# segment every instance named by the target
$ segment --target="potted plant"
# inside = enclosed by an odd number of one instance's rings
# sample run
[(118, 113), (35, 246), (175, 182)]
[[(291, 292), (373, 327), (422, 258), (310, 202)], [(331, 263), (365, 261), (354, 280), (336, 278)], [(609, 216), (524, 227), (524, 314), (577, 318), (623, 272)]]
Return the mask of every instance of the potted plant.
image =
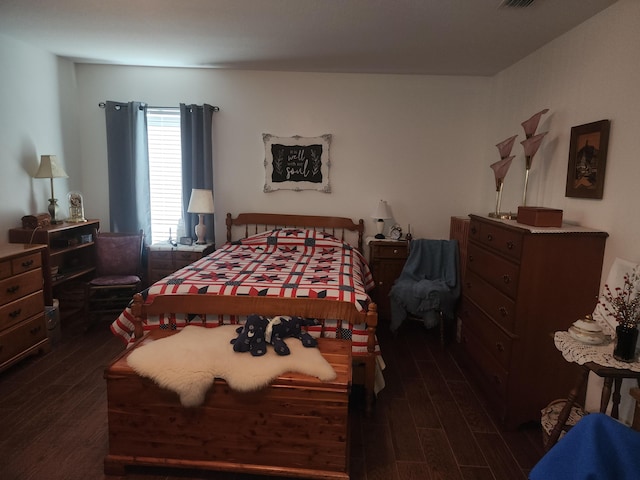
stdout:
[(623, 285), (620, 287), (616, 287), (612, 291), (608, 284), (605, 284), (602, 298), (600, 302), (606, 312), (614, 317), (618, 323), (616, 327), (616, 342), (614, 350), (614, 358), (621, 361), (630, 362), (635, 360), (635, 351), (638, 334), (638, 324), (640, 320), (640, 274), (636, 268), (630, 273), (624, 274)]

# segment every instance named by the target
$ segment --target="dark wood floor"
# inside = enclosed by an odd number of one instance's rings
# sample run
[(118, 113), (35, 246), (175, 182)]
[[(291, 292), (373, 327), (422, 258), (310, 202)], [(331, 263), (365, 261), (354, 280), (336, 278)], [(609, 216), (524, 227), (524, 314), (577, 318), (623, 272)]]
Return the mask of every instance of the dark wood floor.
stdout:
[[(379, 394), (374, 415), (366, 418), (358, 402), (351, 407), (351, 480), (433, 480), (437, 479), (492, 480), (526, 479), (528, 472), (543, 454), (540, 429), (537, 425), (514, 432), (500, 432), (484, 408), (483, 404), (448, 351), (441, 349), (436, 331), (426, 331), (418, 324), (409, 323), (395, 338), (381, 329), (380, 340), (387, 367), (385, 374), (387, 387)], [(0, 374), (0, 478), (8, 480), (94, 480), (106, 478), (103, 473), (103, 458), (107, 450), (106, 388), (103, 373), (105, 366), (124, 346), (111, 335), (105, 323), (85, 333), (79, 324), (63, 326), (62, 342), (48, 354), (27, 360)], [(200, 479), (261, 480), (267, 477), (223, 473), (150, 468), (138, 468), (130, 471), (127, 478), (134, 480)]]

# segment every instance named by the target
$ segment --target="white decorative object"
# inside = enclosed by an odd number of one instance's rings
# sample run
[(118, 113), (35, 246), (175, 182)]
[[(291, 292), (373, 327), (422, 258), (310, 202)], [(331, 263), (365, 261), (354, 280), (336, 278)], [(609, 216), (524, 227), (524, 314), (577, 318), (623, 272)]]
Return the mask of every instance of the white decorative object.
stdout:
[(206, 227), (204, 223), (204, 214), (210, 214), (214, 213), (213, 193), (211, 190), (201, 189), (192, 189), (191, 195), (187, 211), (190, 213), (194, 213), (199, 215), (199, 222), (195, 227), (195, 232), (197, 239), (197, 244), (206, 244)]
[(383, 233), (384, 229), (384, 220), (392, 218), (387, 202), (383, 200), (380, 200), (377, 207), (376, 211), (372, 214), (372, 218), (376, 221), (376, 225), (377, 233), (375, 236), (376, 239), (384, 239), (385, 237)]
[(331, 133), (316, 137), (302, 137), (297, 135), (292, 137), (279, 137), (264, 133), (263, 137), (265, 152), (264, 166), (265, 170), (265, 179), (264, 192), (271, 192), (279, 190), (317, 190), (326, 193), (330, 193), (329, 171), (330, 163), (329, 151), (331, 140)]
[(69, 216), (66, 222), (75, 223), (79, 223), (86, 222), (86, 218), (84, 217), (84, 213), (83, 198), (81, 192), (69, 192), (68, 196), (69, 210)]

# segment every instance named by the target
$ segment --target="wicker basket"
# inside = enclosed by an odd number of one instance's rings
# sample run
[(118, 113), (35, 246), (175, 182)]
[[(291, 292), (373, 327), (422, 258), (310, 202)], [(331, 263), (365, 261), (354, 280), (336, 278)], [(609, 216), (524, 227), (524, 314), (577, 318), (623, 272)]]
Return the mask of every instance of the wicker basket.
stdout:
[[(550, 438), (551, 433), (558, 420), (560, 414), (566, 403), (567, 399), (556, 399), (541, 410), (541, 421), (543, 446), (546, 446)], [(582, 418), (587, 415), (582, 406), (574, 403), (572, 407), (567, 421), (563, 427), (559, 438), (561, 438)]]

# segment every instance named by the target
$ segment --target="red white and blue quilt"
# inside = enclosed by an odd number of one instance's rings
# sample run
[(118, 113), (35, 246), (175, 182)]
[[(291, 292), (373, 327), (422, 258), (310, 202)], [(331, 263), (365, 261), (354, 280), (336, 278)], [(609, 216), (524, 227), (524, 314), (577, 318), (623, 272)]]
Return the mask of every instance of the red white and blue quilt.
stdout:
[[(367, 293), (374, 285), (371, 272), (366, 261), (357, 249), (326, 232), (293, 228), (284, 228), (257, 234), (235, 242), (226, 244), (211, 254), (179, 270), (150, 286), (144, 293), (148, 302), (158, 295), (183, 294), (241, 295), (258, 296), (320, 298), (352, 302), (359, 311), (365, 311), (371, 300)], [(190, 324), (212, 327), (229, 323), (242, 323), (243, 319), (220, 315), (208, 315), (204, 318), (183, 314), (167, 314), (147, 319), (145, 330), (156, 328), (178, 329)], [(354, 353), (366, 352), (366, 325), (343, 325), (341, 321), (325, 322), (324, 336), (338, 336), (351, 339)], [(134, 323), (131, 311), (127, 308), (111, 325), (112, 332), (128, 343), (133, 342)], [(308, 329), (313, 334), (314, 326)]]

